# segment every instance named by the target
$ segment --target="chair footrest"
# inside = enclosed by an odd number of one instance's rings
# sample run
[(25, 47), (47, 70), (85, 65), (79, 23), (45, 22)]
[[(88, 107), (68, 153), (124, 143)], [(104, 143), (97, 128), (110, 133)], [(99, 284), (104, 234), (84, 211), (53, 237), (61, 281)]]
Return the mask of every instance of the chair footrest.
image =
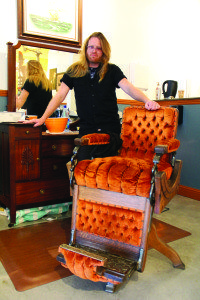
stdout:
[(103, 260), (104, 264), (105, 264), (107, 260), (107, 258), (100, 255), (96, 253), (85, 250), (82, 248), (78, 248), (78, 247), (65, 244), (61, 244), (63, 245), (60, 245), (60, 247), (66, 250), (74, 252), (91, 258), (102, 262)]
[[(103, 262), (102, 266), (97, 267), (96, 272), (97, 274), (101, 276), (105, 276), (106, 278), (111, 279), (118, 282), (123, 282), (127, 277), (129, 278), (133, 272), (137, 269), (137, 260), (125, 258), (114, 254), (112, 254), (99, 250), (84, 246), (76, 245), (73, 246), (65, 244), (61, 244), (60, 248), (94, 259)], [(62, 254), (58, 254), (57, 259), (58, 261), (65, 264), (64, 258)]]

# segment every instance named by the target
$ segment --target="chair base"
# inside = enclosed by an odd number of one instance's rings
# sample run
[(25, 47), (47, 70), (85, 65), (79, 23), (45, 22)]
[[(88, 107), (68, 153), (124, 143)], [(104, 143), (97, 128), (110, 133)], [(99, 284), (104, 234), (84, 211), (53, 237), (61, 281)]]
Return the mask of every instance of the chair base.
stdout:
[(154, 224), (154, 220), (152, 220), (152, 224), (148, 239), (148, 245), (153, 248), (155, 249), (170, 259), (173, 264), (173, 266), (174, 268), (185, 269), (185, 265), (184, 264), (175, 250), (165, 243), (159, 238), (157, 234), (156, 225)]
[(115, 285), (111, 283), (106, 283), (105, 290), (106, 292), (110, 293), (114, 293), (116, 290), (117, 285)]

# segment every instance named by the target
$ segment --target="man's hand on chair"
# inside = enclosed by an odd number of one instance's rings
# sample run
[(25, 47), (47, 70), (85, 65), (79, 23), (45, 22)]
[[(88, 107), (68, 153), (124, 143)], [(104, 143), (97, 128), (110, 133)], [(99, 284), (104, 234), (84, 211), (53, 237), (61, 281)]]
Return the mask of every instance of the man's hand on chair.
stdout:
[(156, 101), (150, 100), (145, 103), (145, 108), (148, 110), (156, 110), (160, 108), (160, 106)]

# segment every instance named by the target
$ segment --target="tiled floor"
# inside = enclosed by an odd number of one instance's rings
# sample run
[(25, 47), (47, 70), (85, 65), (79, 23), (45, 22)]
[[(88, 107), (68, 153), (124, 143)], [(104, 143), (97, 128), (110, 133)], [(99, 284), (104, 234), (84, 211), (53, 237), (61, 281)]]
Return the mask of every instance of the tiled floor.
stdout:
[[(182, 239), (169, 243), (178, 253), (186, 266), (185, 270), (174, 269), (170, 261), (161, 254), (152, 249), (148, 253), (146, 266), (143, 273), (135, 272), (127, 283), (123, 287), (113, 294), (104, 293), (104, 284), (100, 283), (95, 283), (72, 276), (23, 292), (17, 292), (5, 270), (0, 262), (0, 300), (23, 300), (27, 299), (32, 300), (41, 299), (56, 300), (54, 299), (65, 300), (63, 299), (84, 300), (113, 299), (117, 300), (122, 299), (127, 300), (131, 299), (144, 300), (199, 300), (200, 296), (200, 231), (199, 227), (200, 223), (200, 201), (194, 200), (180, 196), (176, 196), (168, 205), (169, 210), (158, 216), (154, 216), (163, 221), (192, 233), (192, 235)], [(7, 229), (8, 222), (6, 217), (0, 216), (0, 230)]]

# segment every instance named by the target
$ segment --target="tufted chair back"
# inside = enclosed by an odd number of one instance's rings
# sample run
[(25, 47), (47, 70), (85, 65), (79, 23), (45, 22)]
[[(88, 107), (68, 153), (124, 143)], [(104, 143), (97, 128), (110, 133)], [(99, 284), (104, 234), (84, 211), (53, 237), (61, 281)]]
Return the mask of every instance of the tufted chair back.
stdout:
[(121, 148), (120, 156), (130, 158), (137, 158), (152, 162), (152, 159), (154, 155), (154, 149), (160, 142), (175, 138), (177, 130), (177, 119), (178, 115), (177, 110), (169, 107), (162, 107), (157, 111), (148, 111), (143, 107), (133, 107), (131, 106), (124, 109), (123, 116), (122, 128), (121, 137), (123, 141), (122, 150)]

